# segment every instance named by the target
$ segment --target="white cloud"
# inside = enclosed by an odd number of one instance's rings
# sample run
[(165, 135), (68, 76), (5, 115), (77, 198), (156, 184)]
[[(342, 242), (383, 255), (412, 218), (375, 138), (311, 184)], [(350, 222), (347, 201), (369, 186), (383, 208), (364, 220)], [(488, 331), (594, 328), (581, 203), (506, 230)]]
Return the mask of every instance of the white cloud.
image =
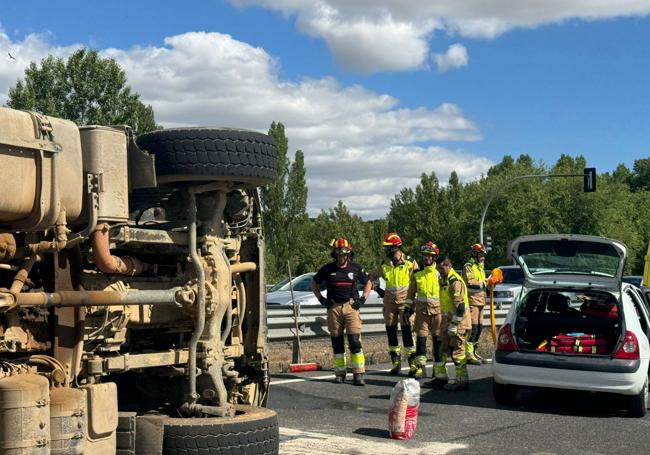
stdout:
[[(435, 107), (404, 108), (394, 97), (369, 90), (359, 85), (343, 86), (331, 77), (293, 81), (279, 80), (278, 63), (264, 50), (219, 33), (194, 32), (166, 38), (164, 47), (139, 47), (128, 49), (108, 49), (101, 51), (103, 55), (114, 57), (126, 71), (129, 83), (155, 110), (157, 121), (166, 126), (231, 126), (266, 131), (273, 120), (285, 123), (291, 150), (304, 150), (309, 190), (309, 208), (311, 213), (333, 207), (340, 198), (354, 211), (370, 218), (383, 216), (393, 195), (405, 186), (416, 184), (421, 173), (434, 171), (445, 181), (451, 169), (456, 169), (462, 178), (471, 179), (486, 171), (491, 163), (487, 159), (438, 147), (421, 145), (443, 140), (468, 141), (481, 139), (478, 127), (465, 117), (458, 106), (448, 103)], [(0, 57), (9, 50), (33, 48), (30, 59), (36, 60), (49, 51), (58, 55), (69, 53), (71, 49), (51, 47), (45, 38), (32, 35), (29, 46), (5, 38), (0, 41)], [(16, 63), (11, 78), (0, 78), (0, 93), (5, 93), (27, 65), (27, 59)]]
[(469, 60), (467, 50), (462, 44), (453, 44), (448, 47), (447, 51), (443, 54), (434, 54), (433, 57), (436, 63), (439, 72), (445, 72), (451, 69), (459, 68), (467, 66)]
[(572, 20), (596, 20), (620, 17), (645, 16), (650, 13), (650, 0), (539, 0), (533, 1), (511, 0), (472, 0), (454, 1), (424, 0), (407, 2), (402, 0), (230, 0), (234, 5), (245, 6), (254, 5), (281, 12), (287, 16), (295, 16), (298, 28), (304, 33), (323, 38), (339, 64), (347, 69), (364, 72), (412, 70), (425, 67), (431, 38), (436, 31), (473, 38), (492, 39), (514, 28), (530, 28)]
[(24, 76), (24, 71), (31, 61), (39, 62), (50, 53), (61, 56), (66, 56), (71, 54), (80, 45), (74, 45), (63, 47), (54, 46), (50, 45), (47, 39), (47, 35), (33, 34), (27, 35), (22, 41), (12, 41), (0, 25), (0, 105), (6, 104), (9, 88)]

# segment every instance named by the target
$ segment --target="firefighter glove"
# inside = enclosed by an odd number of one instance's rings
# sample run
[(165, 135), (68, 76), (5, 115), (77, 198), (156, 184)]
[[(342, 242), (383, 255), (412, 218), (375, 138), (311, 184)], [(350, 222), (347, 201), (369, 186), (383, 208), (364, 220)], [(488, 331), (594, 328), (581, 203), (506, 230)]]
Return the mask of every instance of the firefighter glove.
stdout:
[(327, 308), (328, 308), (331, 306), (330, 302), (326, 298), (321, 295), (318, 299), (321, 305)]

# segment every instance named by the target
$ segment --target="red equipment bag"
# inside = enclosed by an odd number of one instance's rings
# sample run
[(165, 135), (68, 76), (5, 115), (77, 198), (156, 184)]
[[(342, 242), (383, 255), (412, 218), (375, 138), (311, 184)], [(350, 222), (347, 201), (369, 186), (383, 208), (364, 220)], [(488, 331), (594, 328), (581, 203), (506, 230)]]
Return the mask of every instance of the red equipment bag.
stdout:
[(556, 346), (595, 346), (606, 345), (606, 339), (593, 334), (577, 335), (574, 336), (565, 334), (559, 334), (552, 338), (552, 345), (554, 341)]
[(612, 319), (618, 319), (618, 308), (615, 302), (601, 302), (589, 300), (583, 303), (580, 308), (583, 315), (588, 316), (600, 317), (604, 317)]
[(607, 350), (606, 346), (607, 340), (603, 337), (593, 334), (560, 334), (553, 337), (550, 341), (550, 352), (572, 353), (593, 354), (606, 354)]

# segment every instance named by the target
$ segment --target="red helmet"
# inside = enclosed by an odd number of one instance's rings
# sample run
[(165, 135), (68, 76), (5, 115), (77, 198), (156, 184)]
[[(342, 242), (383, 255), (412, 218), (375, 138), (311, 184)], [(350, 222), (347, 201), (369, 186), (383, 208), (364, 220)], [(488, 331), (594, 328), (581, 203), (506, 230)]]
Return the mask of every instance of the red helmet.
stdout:
[(385, 234), (383, 241), (383, 246), (390, 246), (399, 247), (403, 244), (402, 243), (401, 239), (397, 233), (392, 232)]
[(336, 254), (348, 254), (352, 253), (352, 246), (350, 242), (348, 240), (341, 238), (342, 239), (337, 239), (334, 243), (333, 247)]
[(471, 246), (471, 255), (477, 255), (481, 253), (485, 255), (487, 252), (485, 245), (481, 243), (476, 243)]
[(429, 241), (424, 245), (420, 248), (420, 252), (424, 255), (433, 255), (437, 257), (439, 254), (439, 249), (436, 244), (432, 243), (434, 242)]

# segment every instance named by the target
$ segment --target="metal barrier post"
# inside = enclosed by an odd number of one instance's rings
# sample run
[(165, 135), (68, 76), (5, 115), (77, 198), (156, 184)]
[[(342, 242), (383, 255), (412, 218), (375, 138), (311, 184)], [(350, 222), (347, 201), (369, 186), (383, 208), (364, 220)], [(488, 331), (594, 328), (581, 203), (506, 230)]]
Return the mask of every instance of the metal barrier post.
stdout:
[(301, 352), (301, 344), (300, 337), (298, 320), (300, 316), (300, 302), (296, 303), (293, 290), (291, 269), (289, 260), (287, 262), (287, 266), (289, 282), (293, 311), (293, 315), (295, 332), (295, 336), (293, 341), (292, 352), (292, 364), (298, 364), (302, 363)]

